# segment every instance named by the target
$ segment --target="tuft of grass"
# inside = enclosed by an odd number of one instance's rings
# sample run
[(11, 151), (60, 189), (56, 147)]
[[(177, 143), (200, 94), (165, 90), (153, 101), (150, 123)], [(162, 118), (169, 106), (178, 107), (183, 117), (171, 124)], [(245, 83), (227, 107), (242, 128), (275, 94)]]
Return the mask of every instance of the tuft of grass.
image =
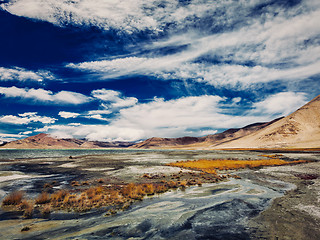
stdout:
[(84, 186), (85, 185), (89, 185), (89, 182), (88, 181), (84, 181), (80, 184)]
[(71, 184), (71, 186), (80, 186), (79, 182), (77, 181), (72, 181)]
[(61, 206), (62, 203), (65, 197), (65, 196), (69, 194), (66, 190), (59, 190), (59, 191), (52, 194), (51, 195), (51, 203), (54, 207), (58, 207)]
[(42, 215), (46, 216), (50, 214), (51, 212), (51, 205), (50, 204), (46, 204), (46, 206), (45, 204), (41, 210)]
[(25, 199), (24, 198), (18, 206), (17, 204), (17, 209), (20, 210), (24, 210), (31, 204)]
[(45, 204), (50, 202), (51, 200), (50, 196), (47, 192), (43, 192), (35, 199), (35, 203), (38, 204)]
[(2, 203), (4, 205), (19, 205), (22, 201), (22, 200), (24, 197), (24, 193), (21, 191), (16, 191), (11, 193), (6, 197), (5, 198)]
[(24, 212), (23, 217), (27, 218), (31, 218), (33, 214), (34, 208), (33, 204), (27, 204), (24, 210)]
[(155, 187), (155, 193), (163, 193), (169, 190), (170, 187), (166, 184), (156, 184)]
[(143, 184), (142, 186), (146, 195), (154, 195), (155, 191), (154, 185), (152, 184)]

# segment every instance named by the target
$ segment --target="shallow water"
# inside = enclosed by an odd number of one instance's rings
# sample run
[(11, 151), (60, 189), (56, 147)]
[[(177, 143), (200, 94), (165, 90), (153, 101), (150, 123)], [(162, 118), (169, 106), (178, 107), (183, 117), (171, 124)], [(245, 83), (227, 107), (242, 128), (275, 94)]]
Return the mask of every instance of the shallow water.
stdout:
[[(26, 225), (26, 220), (21, 221), (20, 225), (6, 220), (13, 216), (0, 212), (0, 226), (9, 225), (13, 230), (7, 233), (0, 227), (0, 237), (8, 239), (102, 239), (241, 239), (250, 239), (250, 232), (248, 228), (248, 221), (268, 207), (272, 199), (282, 196), (286, 191), (295, 187), (291, 184), (271, 178), (266, 178), (263, 174), (264, 170), (242, 170), (237, 173), (243, 179), (231, 179), (227, 181), (214, 184), (205, 184), (201, 187), (189, 187), (185, 191), (177, 190), (145, 199), (141, 202), (137, 202), (124, 212), (119, 212), (115, 215), (106, 217), (103, 208), (85, 214), (59, 213), (52, 214), (48, 219), (35, 219), (30, 231), (21, 233), (22, 226)], [(41, 191), (40, 185), (49, 180), (54, 180), (59, 183), (56, 188), (66, 187), (74, 179), (80, 177), (111, 176), (127, 180), (138, 178), (145, 173), (165, 173), (177, 171), (181, 169), (163, 166), (163, 164), (180, 160), (223, 158), (256, 159), (261, 157), (259, 152), (249, 152), (199, 151), (109, 150), (99, 151), (99, 155), (93, 155), (93, 151), (61, 150), (11, 150), (12, 156), (8, 158), (1, 157), (4, 164), (0, 165), (0, 176), (7, 177), (0, 184), (0, 197), (13, 190), (24, 190), (29, 196), (34, 196)], [(303, 159), (320, 159), (319, 154), (299, 154), (289, 153), (287, 157)], [(28, 159), (20, 159), (20, 156), (28, 156)], [(71, 155), (75, 156), (72, 160), (67, 157)]]

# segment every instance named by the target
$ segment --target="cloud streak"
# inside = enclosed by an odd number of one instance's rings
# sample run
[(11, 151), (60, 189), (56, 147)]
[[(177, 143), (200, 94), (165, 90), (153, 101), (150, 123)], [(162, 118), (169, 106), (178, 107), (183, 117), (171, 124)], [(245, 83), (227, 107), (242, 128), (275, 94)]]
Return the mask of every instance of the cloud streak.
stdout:
[(36, 72), (30, 71), (23, 68), (16, 67), (14, 68), (8, 68), (0, 67), (0, 81), (11, 81), (15, 80), (20, 81), (25, 81), (29, 80), (34, 81), (41, 82), (44, 80), (50, 80), (54, 79), (54, 77), (51, 72), (43, 70), (40, 70)]
[(43, 124), (54, 124), (57, 119), (50, 117), (45, 116), (41, 116), (37, 115), (37, 112), (25, 112), (27, 113), (19, 114), (17, 115), (19, 116), (11, 115), (0, 116), (0, 121), (1, 123), (19, 125), (27, 125), (27, 124), (39, 122)]
[[(62, 91), (55, 93), (49, 90), (41, 89), (42, 88), (37, 89), (31, 88), (32, 89), (24, 88), (18, 88), (14, 86), (12, 87), (0, 87), (0, 94), (4, 95), (4, 97), (11, 98), (29, 99), (33, 100), (32, 104), (35, 102), (47, 104), (60, 105), (58, 104), (74, 105), (83, 104), (91, 101), (91, 98), (79, 93), (68, 91)], [(24, 101), (24, 103), (30, 103), (25, 101)]]
[[(156, 0), (140, 0), (130, 1), (116, 0), (112, 1), (100, 0), (92, 1), (88, 0), (76, 1), (50, 0), (46, 1), (38, 0), (12, 0), (7, 3), (2, 5), (3, 9), (13, 14), (50, 22), (59, 26), (72, 25), (82, 26), (84, 25), (89, 26), (93, 25), (105, 30), (114, 29), (131, 34), (131, 33), (148, 30), (157, 33), (161, 33), (170, 25), (174, 24), (173, 28), (182, 28), (186, 25), (192, 25), (198, 22), (200, 18), (210, 15), (215, 12), (222, 11), (230, 17), (234, 10), (242, 4), (247, 4), (250, 8), (256, 4), (255, 1), (252, 5), (250, 1), (242, 1), (242, 3), (221, 1), (209, 2), (196, 0), (183, 2), (176, 0), (165, 0), (160, 2)], [(216, 16), (215, 22), (225, 22), (224, 16)]]
[[(320, 74), (320, 47), (317, 40), (320, 33), (318, 25), (320, 21), (320, 7), (316, 5), (311, 5), (312, 1), (303, 1), (299, 7), (288, 9), (274, 8), (270, 7), (265, 10), (265, 21), (258, 18), (252, 18), (250, 22), (232, 31), (210, 33), (206, 35), (197, 34), (196, 29), (190, 29), (184, 34), (173, 34), (165, 41), (156, 41), (143, 47), (152, 53), (135, 55), (107, 60), (102, 60), (79, 63), (70, 63), (66, 67), (99, 73), (102, 79), (119, 78), (132, 75), (141, 75), (154, 76), (160, 79), (177, 79), (181, 80), (190, 79), (199, 82), (203, 82), (214, 86), (233, 87), (239, 85), (243, 88), (251, 87), (257, 83), (266, 83), (279, 80), (283, 82), (302, 80)], [(185, 46), (181, 51), (167, 55), (152, 54), (153, 51), (158, 52), (165, 47)], [(273, 15), (277, 10), (277, 16)]]
[[(286, 115), (305, 103), (308, 99), (308, 94), (303, 93), (298, 86), (302, 81), (317, 82), (320, 75), (320, 44), (319, 40), (320, 4), (318, 0), (280, 1), (248, 0), (232, 1), (220, 0), (216, 1), (142, 0), (127, 1), (119, 0), (83, 0), (79, 1), (49, 0), (10, 0), (1, 4), (0, 8), (15, 15), (53, 23), (55, 28), (68, 26), (65, 30), (73, 33), (73, 27), (84, 30), (90, 36), (83, 39), (80, 32), (78, 41), (85, 46), (92, 40), (92, 51), (73, 59), (86, 59), (77, 61), (67, 60), (51, 68), (66, 77), (65, 81), (84, 81), (76, 87), (80, 92), (50, 90), (41, 88), (30, 88), (8, 87), (8, 81), (20, 81), (19, 86), (24, 85), (23, 81), (41, 81), (52, 78), (52, 74), (41, 70), (33, 72), (17, 67), (6, 68), (0, 67), (0, 79), (5, 86), (0, 86), (0, 95), (2, 99), (36, 105), (52, 105), (65, 107), (58, 110), (59, 122), (54, 118), (37, 120), (38, 114), (14, 115), (3, 115), (1, 119), (2, 123), (22, 125), (47, 122), (45, 127), (39, 128), (38, 131), (48, 131), (64, 137), (85, 137), (91, 140), (126, 140), (133, 141), (154, 136), (164, 137), (193, 136), (201, 136), (228, 128), (241, 127), (251, 123), (271, 120), (282, 115)], [(163, 88), (146, 93), (148, 85), (142, 86), (145, 82), (149, 83), (155, 79), (173, 82), (164, 84)], [(182, 82), (196, 90), (193, 91), (167, 88), (176, 86)], [(106, 88), (114, 85), (123, 92)], [(73, 42), (67, 39), (67, 46), (73, 47)], [(83, 49), (71, 49), (71, 52), (82, 52)], [(90, 83), (109, 80), (106, 84)], [(125, 96), (121, 93), (126, 92), (131, 95)], [(166, 99), (156, 97), (165, 95)], [(262, 92), (255, 90), (264, 88)], [(129, 86), (124, 85), (130, 80)], [(71, 82), (68, 88), (74, 86)], [(253, 94), (246, 98), (249, 92)], [(67, 121), (68, 125), (61, 125)]]

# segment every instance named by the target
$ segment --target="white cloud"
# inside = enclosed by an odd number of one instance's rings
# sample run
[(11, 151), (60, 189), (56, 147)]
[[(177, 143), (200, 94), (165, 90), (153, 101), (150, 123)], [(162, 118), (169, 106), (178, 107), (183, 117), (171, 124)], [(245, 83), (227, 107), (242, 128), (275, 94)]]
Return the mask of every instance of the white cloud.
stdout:
[[(92, 90), (91, 95), (95, 98), (100, 100), (103, 102), (102, 105), (105, 108), (122, 108), (129, 107), (135, 105), (138, 101), (138, 99), (134, 97), (124, 97), (120, 92), (112, 90), (100, 89), (96, 90)], [(99, 112), (95, 112), (95, 114), (105, 114), (107, 113)], [(88, 112), (92, 114), (94, 113), (92, 112)], [(106, 111), (108, 110), (103, 110)]]
[(241, 127), (248, 124), (260, 121), (266, 120), (266, 116), (234, 116), (229, 113), (223, 113), (222, 109), (227, 105), (225, 99), (218, 96), (212, 96), (205, 95), (196, 97), (186, 97), (174, 100), (165, 101), (164, 99), (155, 98), (154, 100), (148, 103), (142, 103), (126, 108), (121, 109), (117, 117), (111, 119), (109, 125), (81, 125), (75, 126), (57, 125), (47, 126), (36, 131), (48, 131), (57, 136), (71, 136), (79, 138), (85, 137), (91, 140), (113, 141), (115, 140), (130, 141), (134, 141), (155, 136), (162, 137), (200, 136), (217, 133), (217, 129), (235, 127)]
[[(320, 7), (312, 1), (302, 1), (297, 7), (287, 8), (282, 8), (278, 6), (265, 6), (264, 15), (259, 18), (252, 17), (250, 21), (245, 17), (252, 7), (258, 5), (264, 1), (242, 1), (238, 3), (225, 1), (220, 1), (217, 6), (207, 5), (207, 14), (222, 6), (228, 6), (227, 10), (223, 7), (224, 15), (217, 17), (221, 28), (228, 26), (228, 21), (248, 21), (244, 25), (231, 31), (205, 34), (199, 34), (196, 29), (190, 27), (183, 35), (172, 33), (169, 38), (161, 42), (157, 40), (149, 45), (141, 46), (151, 52), (147, 55), (120, 57), (109, 60), (90, 61), (76, 64), (71, 63), (66, 66), (76, 69), (101, 73), (101, 79), (121, 77), (131, 75), (144, 75), (155, 76), (161, 79), (191, 79), (217, 86), (226, 86), (248, 88), (257, 83), (265, 83), (280, 80), (284, 82), (302, 80), (320, 74), (320, 47), (317, 41), (320, 31), (318, 24), (320, 20)], [(165, 47), (174, 47), (176, 46), (187, 46), (182, 50), (170, 55), (162, 56), (152, 54), (153, 50), (158, 50)], [(179, 7), (176, 12), (187, 11), (189, 15), (197, 16), (199, 10), (193, 10), (192, 6), (202, 9), (205, 4), (194, 0), (188, 7)], [(208, 58), (208, 61), (194, 62), (203, 57)], [(216, 24), (215, 20), (212, 24)]]
[(108, 121), (112, 120), (109, 118), (105, 118), (100, 114), (87, 114), (89, 115), (84, 115), (85, 118), (91, 119), (95, 119), (103, 121)]
[(37, 115), (37, 112), (24, 112), (26, 113), (18, 114), (18, 116), (23, 117), (31, 117)]
[(117, 98), (119, 98), (119, 97), (121, 93), (117, 91), (112, 90), (100, 89), (98, 90), (93, 90), (91, 94), (92, 94), (92, 96), (98, 99), (105, 101), (112, 101)]
[(60, 111), (58, 114), (60, 117), (68, 119), (69, 118), (75, 118), (79, 116), (80, 115), (79, 113), (69, 112), (64, 111)]
[(112, 111), (108, 110), (93, 110), (83, 113), (76, 113), (72, 112), (60, 111), (58, 114), (59, 116), (66, 119), (73, 118), (81, 117), (89, 119), (95, 119), (103, 121), (110, 121), (110, 119), (108, 118), (103, 117), (102, 115), (108, 115), (112, 113)]
[(24, 131), (26, 132), (22, 132), (21, 134), (26, 135), (32, 134), (32, 131)]
[(269, 96), (264, 100), (253, 104), (254, 109), (253, 109), (252, 113), (264, 114), (268, 115), (272, 114), (272, 115), (276, 114), (279, 115), (286, 116), (295, 111), (300, 107), (307, 103), (307, 97), (305, 93), (300, 92), (294, 93), (296, 92), (282, 92)]
[(3, 123), (19, 125), (23, 125), (28, 124), (34, 122), (39, 122), (43, 124), (53, 124), (57, 119), (45, 116), (41, 116), (37, 115), (37, 112), (27, 112), (29, 113), (19, 114), (17, 115), (19, 116), (11, 115), (5, 115), (0, 117), (0, 122)]
[[(130, 33), (147, 30), (157, 32), (162, 32), (168, 24), (175, 24), (175, 27), (178, 28), (186, 24), (192, 24), (195, 19), (200, 18), (205, 15), (210, 14), (209, 9), (213, 12), (218, 8), (226, 8), (228, 15), (233, 12), (227, 9), (234, 9), (239, 5), (222, 1), (213, 3), (203, 1), (194, 1), (184, 4), (177, 0), (165, 0), (160, 2), (156, 0), (137, 0), (133, 1), (115, 0), (112, 1), (100, 0), (93, 1), (89, 0), (75, 1), (53, 0), (14, 0), (0, 6), (12, 14), (47, 21), (59, 25), (65, 25), (67, 24), (97, 26), (103, 29), (116, 29), (122, 32)], [(216, 22), (224, 20), (217, 17)], [(244, 2), (251, 5), (249, 1)]]
[(57, 93), (53, 93), (52, 91), (43, 89), (38, 89), (30, 88), (32, 89), (24, 88), (18, 88), (14, 86), (12, 87), (0, 87), (0, 94), (3, 94), (5, 97), (9, 97), (25, 99), (30, 99), (36, 102), (39, 102), (47, 104), (70, 104), (74, 105), (88, 103), (91, 99), (91, 98), (79, 93), (67, 91), (61, 91)]
[(40, 70), (35, 72), (27, 70), (26, 69), (17, 67), (13, 68), (8, 68), (0, 67), (0, 80), (3, 81), (10, 81), (12, 80), (25, 81), (29, 80), (36, 81), (40, 82), (46, 79), (50, 79), (48, 80), (54, 79), (54, 78), (51, 72), (43, 70)]
[(113, 112), (110, 110), (91, 110), (86, 114), (91, 115), (99, 114), (106, 115), (110, 114)]
[(20, 134), (10, 134), (0, 133), (0, 144), (2, 144), (4, 142), (8, 142), (16, 140), (27, 136), (27, 133), (26, 135), (24, 134), (18, 133)]
[[(281, 80), (285, 82), (299, 80), (320, 74), (320, 47), (317, 41), (320, 31), (318, 24), (320, 20), (320, 6), (316, 0), (304, 0), (295, 6), (290, 7), (282, 2), (267, 5), (264, 0), (220, 1), (211, 2), (198, 0), (189, 1), (185, 4), (177, 0), (139, 0), (131, 1), (115, 0), (111, 1), (99, 0), (66, 1), (62, 0), (13, 0), (5, 4), (1, 4), (2, 8), (13, 14), (47, 21), (59, 25), (93, 25), (103, 29), (114, 29), (120, 33), (133, 33), (147, 30), (156, 34), (168, 31), (162, 41), (158, 39), (151, 43), (139, 46), (140, 51), (148, 50), (149, 54), (142, 54), (134, 48), (134, 53), (130, 56), (89, 62), (66, 64), (72, 68), (101, 73), (101, 79), (121, 77), (131, 75), (146, 75), (169, 79), (191, 79), (217, 86), (224, 86), (252, 88), (253, 84)], [(151, 53), (165, 47), (178, 47), (187, 46), (182, 50), (167, 56), (156, 55)], [(208, 61), (202, 63), (194, 62), (203, 56), (213, 58), (213, 62)], [(260, 13), (255, 16), (256, 9), (264, 5)], [(219, 64), (215, 63), (217, 59)]]

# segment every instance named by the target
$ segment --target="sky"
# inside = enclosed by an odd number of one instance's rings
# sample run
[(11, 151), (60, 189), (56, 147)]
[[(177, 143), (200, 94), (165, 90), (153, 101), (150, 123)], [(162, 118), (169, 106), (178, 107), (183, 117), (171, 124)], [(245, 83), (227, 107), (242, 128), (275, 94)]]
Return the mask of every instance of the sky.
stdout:
[(63, 138), (83, 138), (102, 141), (138, 141), (152, 137), (203, 136), (220, 132), (230, 128), (239, 128), (253, 123), (270, 121), (281, 116), (286, 116), (320, 94), (320, 0), (241, 0), (237, 1), (227, 0), (59, 0), (0, 0), (0, 141), (10, 141), (42, 133), (46, 133)]

